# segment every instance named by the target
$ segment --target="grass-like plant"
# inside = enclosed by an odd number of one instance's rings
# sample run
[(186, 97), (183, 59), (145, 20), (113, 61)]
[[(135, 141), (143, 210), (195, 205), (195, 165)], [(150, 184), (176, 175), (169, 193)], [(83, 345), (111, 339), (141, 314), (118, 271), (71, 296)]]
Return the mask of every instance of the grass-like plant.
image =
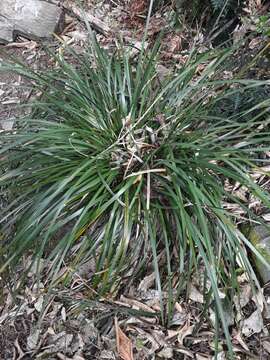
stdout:
[[(142, 52), (134, 59), (128, 51), (119, 50), (111, 56), (93, 40), (89, 50), (79, 56), (71, 52), (76, 64), (67, 63), (62, 56), (55, 56), (56, 68), (45, 71), (34, 71), (18, 63), (9, 65), (16, 71), (31, 80), (33, 88), (43, 95), (30, 104), (32, 111), (31, 115), (18, 119), (15, 130), (1, 135), (1, 186), (9, 195), (10, 203), (1, 213), (2, 232), (12, 229), (12, 236), (1, 243), (1, 272), (16, 266), (25, 254), (31, 253), (34, 259), (45, 258), (50, 261), (51, 276), (57, 276), (64, 260), (69, 261), (70, 269), (92, 257), (95, 261), (95, 274), (89, 274), (90, 286), (102, 295), (120, 287), (123, 279), (136, 280), (153, 266), (156, 276), (156, 286), (159, 291), (166, 289), (170, 294), (169, 313), (172, 309), (174, 288), (186, 286), (194, 272), (203, 270), (206, 284), (205, 299), (209, 302), (213, 298), (228, 341), (229, 337), (220, 294), (230, 297), (238, 289), (237, 274), (244, 270), (256, 283), (255, 277), (246, 248), (255, 253), (264, 261), (236, 226), (237, 215), (229, 212), (224, 205), (224, 201), (238, 204), (249, 218), (257, 219), (247, 205), (225, 186), (226, 181), (242, 184), (265, 206), (270, 207), (269, 194), (263, 191), (253, 180), (251, 172), (261, 164), (260, 153), (269, 149), (269, 100), (259, 101), (242, 110), (235, 107), (229, 114), (221, 111), (222, 104), (249, 89), (255, 90), (267, 83), (244, 80), (222, 80), (222, 72), (230, 57), (230, 52), (226, 51), (191, 57), (177, 73), (161, 80), (157, 70), (158, 46), (150, 51)], [(160, 304), (164, 317), (164, 304)]]

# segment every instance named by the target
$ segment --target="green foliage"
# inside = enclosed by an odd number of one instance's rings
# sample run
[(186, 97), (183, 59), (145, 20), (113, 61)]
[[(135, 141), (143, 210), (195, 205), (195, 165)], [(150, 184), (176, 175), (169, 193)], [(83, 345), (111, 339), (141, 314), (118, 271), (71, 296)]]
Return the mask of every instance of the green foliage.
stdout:
[[(181, 24), (187, 22), (194, 25), (199, 23), (205, 31), (206, 34), (212, 38), (212, 42), (214, 46), (222, 44), (231, 40), (231, 33), (239, 22), (241, 12), (244, 3), (243, 0), (193, 0), (191, 1), (185, 0), (174, 1), (174, 26), (181, 26)], [(183, 20), (183, 15), (185, 15), (185, 20)]]
[(231, 6), (232, 0), (211, 0), (211, 4), (214, 10), (217, 11), (221, 11), (225, 9), (226, 9)]
[(189, 1), (185, 0), (179, 0), (174, 2), (175, 7), (178, 9), (187, 10), (191, 9), (193, 13), (201, 14), (201, 12), (205, 10), (208, 6), (212, 7), (212, 11), (220, 13), (221, 12), (226, 13), (229, 9), (235, 10), (240, 6), (242, 5), (243, 1), (241, 0), (202, 0), (204, 1), (196, 0)]
[(261, 35), (269, 36), (270, 38), (270, 16), (269, 14), (267, 15), (263, 15), (258, 17), (258, 22), (257, 20), (256, 28), (257, 32), (263, 34)]
[[(134, 282), (151, 265), (155, 271), (157, 290), (167, 289), (170, 295), (169, 316), (171, 315), (173, 279), (178, 278), (179, 288), (187, 286), (192, 272), (202, 273), (210, 285), (205, 290), (207, 304), (214, 299), (228, 342), (230, 337), (222, 307), (220, 291), (229, 299), (237, 289), (237, 271), (246, 271), (254, 280), (254, 273), (243, 245), (247, 246), (264, 262), (262, 257), (236, 227), (237, 214), (230, 213), (224, 206), (224, 201), (238, 204), (252, 218), (257, 218), (246, 205), (224, 186), (226, 180), (246, 186), (252, 195), (269, 208), (270, 202), (269, 195), (254, 182), (250, 172), (260, 164), (259, 154), (269, 149), (270, 134), (268, 128), (267, 111), (269, 100), (252, 104), (244, 110), (236, 110), (229, 114), (217, 111), (217, 105), (224, 100), (249, 89), (259, 88), (266, 83), (246, 80), (219, 80), (230, 55), (229, 51), (191, 57), (176, 75), (161, 81), (156, 70), (158, 47), (133, 59), (131, 53), (120, 50), (111, 57), (92, 40), (92, 44), (82, 57), (72, 53), (75, 65), (68, 63), (60, 56), (56, 56), (57, 69), (49, 71), (34, 71), (18, 63), (3, 67), (3, 70), (11, 68), (31, 80), (35, 90), (42, 92), (42, 97), (31, 104), (32, 114), (17, 120), (17, 130), (1, 136), (2, 175), (0, 179), (2, 187), (14, 196), (9, 205), (2, 211), (1, 222), (4, 230), (14, 228), (14, 237), (1, 245), (1, 272), (8, 268), (14, 269), (24, 254), (32, 253), (34, 259), (46, 258), (51, 263), (49, 275), (56, 280), (64, 260), (69, 262), (71, 268), (91, 258), (95, 261), (95, 272), (89, 274), (89, 285), (101, 295), (119, 288), (124, 278)], [(197, 67), (206, 64), (200, 75)]]

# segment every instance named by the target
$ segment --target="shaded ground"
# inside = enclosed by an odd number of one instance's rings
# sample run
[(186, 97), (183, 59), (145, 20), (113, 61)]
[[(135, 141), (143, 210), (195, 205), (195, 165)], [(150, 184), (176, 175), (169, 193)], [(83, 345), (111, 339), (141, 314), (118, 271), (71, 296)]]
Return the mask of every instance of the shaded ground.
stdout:
[[(0, 114), (0, 128), (5, 129), (12, 128), (13, 124), (13, 119), (21, 112), (16, 109), (16, 107), (23, 99), (26, 96), (20, 85), (22, 85), (22, 79), (17, 75), (11, 72), (5, 73), (7, 72), (0, 72), (0, 99), (1, 103)], [(5, 56), (1, 57), (5, 60)]]
[[(174, 315), (169, 327), (163, 326), (157, 312), (160, 310), (158, 292), (153, 288), (153, 273), (140, 283), (137, 289), (129, 289), (116, 299), (109, 297), (98, 302), (91, 300), (86, 280), (75, 274), (70, 285), (66, 289), (62, 286), (54, 289), (51, 295), (47, 294), (46, 286), (38, 291), (35, 286), (25, 287), (27, 297), (17, 296), (17, 301), (20, 306), (12, 304), (10, 296), (6, 297), (6, 303), (1, 312), (0, 321), (0, 331), (1, 359), (120, 359), (116, 350), (116, 338), (120, 328), (131, 340), (135, 359), (211, 359), (214, 354), (214, 345), (215, 331), (213, 325), (214, 312), (210, 309), (210, 318), (202, 316), (204, 310), (203, 297), (195, 280), (188, 294), (183, 294), (176, 303)], [(261, 314), (250, 287), (242, 277), (240, 298), (235, 300), (235, 305), (238, 309), (237, 318), (233, 319), (229, 309), (227, 315), (231, 331), (234, 351), (237, 359), (268, 359), (270, 347), (269, 337), (270, 315), (270, 287), (263, 289), (268, 305), (268, 315), (264, 309), (263, 314), (264, 321), (260, 319)], [(219, 341), (220, 354), (218, 359), (226, 359), (226, 343), (221, 335)], [(259, 307), (262, 306), (262, 296), (259, 296)]]
[[(15, 73), (11, 71), (0, 71), (0, 101), (1, 105), (0, 110), (0, 129), (9, 130), (14, 126), (14, 120), (21, 115), (26, 113), (27, 109), (23, 106), (27, 103), (33, 95), (31, 84), (31, 82)], [(6, 46), (0, 45), (0, 63), (10, 61), (14, 58), (35, 69), (46, 68), (49, 66), (49, 58), (46, 52), (42, 48), (42, 46), (33, 41), (28, 41), (22, 39), (17, 42)]]

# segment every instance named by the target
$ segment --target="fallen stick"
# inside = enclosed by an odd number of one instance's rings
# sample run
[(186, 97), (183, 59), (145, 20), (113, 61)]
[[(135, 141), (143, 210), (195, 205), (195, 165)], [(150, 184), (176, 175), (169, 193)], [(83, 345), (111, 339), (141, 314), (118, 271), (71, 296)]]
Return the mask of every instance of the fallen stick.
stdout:
[(110, 32), (110, 28), (102, 21), (96, 17), (85, 11), (81, 9), (77, 6), (73, 4), (69, 4), (68, 6), (64, 6), (64, 9), (69, 12), (70, 12), (76, 17), (80, 20), (86, 23), (88, 23), (96, 30), (104, 35), (108, 35)]

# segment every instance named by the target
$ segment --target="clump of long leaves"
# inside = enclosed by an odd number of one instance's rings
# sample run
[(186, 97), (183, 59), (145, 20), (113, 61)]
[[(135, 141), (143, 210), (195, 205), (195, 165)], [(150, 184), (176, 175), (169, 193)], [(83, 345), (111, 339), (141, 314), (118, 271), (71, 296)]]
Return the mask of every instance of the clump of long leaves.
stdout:
[(267, 113), (268, 101), (253, 104), (247, 109), (223, 114), (217, 107), (234, 95), (266, 85), (262, 82), (242, 80), (223, 80), (219, 78), (230, 57), (229, 51), (191, 57), (177, 73), (161, 81), (157, 68), (158, 49), (142, 52), (134, 59), (131, 52), (120, 50), (110, 56), (93, 39), (89, 50), (79, 57), (71, 51), (75, 65), (68, 63), (60, 56), (56, 56), (56, 69), (48, 71), (33, 71), (21, 64), (11, 65), (14, 70), (30, 79), (35, 90), (42, 93), (41, 97), (31, 103), (32, 114), (17, 120), (15, 131), (2, 135), (0, 152), (2, 167), (1, 186), (10, 194), (10, 205), (3, 210), (1, 221), (3, 229), (13, 229), (13, 236), (1, 244), (1, 272), (18, 264), (24, 254), (31, 253), (34, 259), (46, 258), (50, 263), (51, 275), (56, 277), (64, 260), (69, 262), (70, 268), (92, 258), (95, 262), (95, 272), (89, 275), (90, 286), (101, 295), (120, 286), (122, 278), (136, 279), (152, 266), (155, 272), (157, 290), (167, 289), (172, 297), (172, 287), (187, 285), (192, 273), (204, 269), (205, 283), (210, 283), (206, 291), (206, 298), (213, 298), (225, 329), (226, 322), (219, 293), (230, 294), (237, 290), (237, 275), (240, 270), (255, 278), (245, 246), (262, 258), (236, 226), (237, 215), (229, 213), (224, 206), (224, 201), (236, 203), (243, 208), (250, 218), (256, 218), (244, 203), (226, 188), (225, 181), (242, 184), (265, 206), (270, 207), (269, 196), (254, 182), (250, 173), (260, 165), (259, 153), (269, 149), (270, 138)]

